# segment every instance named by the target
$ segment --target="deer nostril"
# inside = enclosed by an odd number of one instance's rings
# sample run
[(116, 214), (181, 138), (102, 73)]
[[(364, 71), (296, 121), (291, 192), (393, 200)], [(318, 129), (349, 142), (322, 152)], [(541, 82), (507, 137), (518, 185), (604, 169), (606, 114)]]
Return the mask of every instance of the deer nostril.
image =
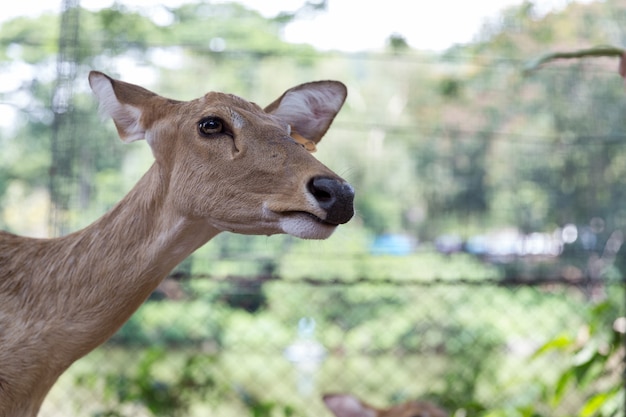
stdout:
[(315, 190), (313, 194), (318, 201), (323, 202), (332, 202), (333, 198), (333, 196), (329, 193), (323, 190)]
[(313, 177), (307, 185), (308, 190), (316, 199), (320, 207), (325, 210), (327, 214), (325, 220), (330, 223), (337, 224), (342, 224), (347, 222), (354, 214), (353, 202), (354, 196), (354, 191), (351, 186), (338, 179), (325, 177)]
[(328, 203), (332, 204), (332, 200), (334, 199), (332, 191), (330, 187), (326, 178), (313, 178), (308, 185), (308, 189), (310, 193), (314, 196), (319, 203), (324, 204)]
[(327, 209), (333, 205), (335, 198), (333, 189), (334, 183), (337, 181), (332, 179), (323, 177), (315, 177), (309, 181), (308, 186), (308, 190), (315, 198), (318, 202), (322, 208)]

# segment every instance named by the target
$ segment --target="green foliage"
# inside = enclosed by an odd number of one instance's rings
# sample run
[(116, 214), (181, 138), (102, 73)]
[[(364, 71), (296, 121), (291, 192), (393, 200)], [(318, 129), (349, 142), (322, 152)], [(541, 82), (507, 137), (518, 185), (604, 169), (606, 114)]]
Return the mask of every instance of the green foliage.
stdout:
[(57, 52), (58, 44), (58, 33), (59, 19), (58, 15), (45, 14), (35, 20), (28, 18), (18, 18), (7, 21), (2, 24), (2, 34), (0, 37), (0, 62), (5, 64), (11, 61), (18, 59), (30, 64), (38, 64), (49, 59)]
[(440, 93), (442, 97), (452, 99), (458, 99), (462, 91), (462, 81), (449, 77), (451, 78), (446, 78), (440, 81), (439, 88)]
[(209, 345), (217, 347), (222, 345), (223, 329), (224, 323), (220, 321), (219, 311), (205, 300), (179, 302), (179, 309), (175, 304), (164, 307), (164, 303), (157, 301), (145, 303), (124, 325), (112, 338), (110, 342), (131, 346), (192, 346)]
[(589, 322), (575, 334), (562, 334), (544, 344), (536, 353), (535, 357), (546, 355), (564, 355), (567, 359), (568, 366), (559, 376), (555, 384), (545, 386), (543, 393), (545, 401), (555, 408), (564, 403), (572, 392), (584, 394), (584, 400), (577, 415), (584, 417), (611, 417), (620, 415), (623, 410), (624, 394), (620, 379), (623, 369), (621, 362), (623, 358), (623, 342), (624, 338), (623, 317), (619, 318), (619, 304), (608, 300), (591, 308), (589, 312)]
[(264, 279), (230, 279), (223, 284), (216, 297), (216, 302), (221, 302), (234, 309), (241, 309), (250, 313), (255, 313), (262, 309), (267, 307), (267, 297), (264, 290)]
[[(211, 395), (215, 395), (216, 383), (211, 368), (214, 360), (210, 355), (195, 354), (187, 356), (183, 359), (183, 363), (175, 370), (168, 366), (166, 371), (175, 373), (172, 375), (162, 374), (163, 363), (167, 361), (165, 350), (152, 348), (145, 351), (136, 365), (120, 373), (110, 373), (104, 375), (104, 394), (112, 403), (107, 409), (94, 412), (93, 417), (120, 417), (131, 416), (124, 411), (124, 405), (141, 406), (153, 416), (185, 416), (193, 403), (205, 400)], [(84, 382), (83, 376), (78, 382)]]
[(391, 296), (387, 297), (379, 294), (372, 296), (376, 293), (370, 288), (355, 289), (348, 291), (344, 288), (340, 288), (328, 290), (327, 297), (327, 306), (320, 312), (320, 316), (324, 319), (324, 322), (328, 322), (338, 326), (345, 332), (364, 324), (369, 321), (385, 314), (385, 312), (393, 311), (405, 302), (402, 297)]
[[(440, 55), (409, 50), (401, 36), (390, 37), (391, 54), (344, 54), (319, 52), (306, 45), (288, 45), (279, 38), (282, 25), (294, 16), (268, 19), (237, 4), (190, 3), (163, 10), (172, 21), (164, 26), (120, 4), (98, 11), (81, 10), (78, 78), (75, 83), (73, 139), (68, 145), (68, 172), (80, 181), (80, 202), (72, 210), (73, 225), (84, 226), (119, 200), (152, 161), (145, 143), (122, 147), (110, 122), (100, 122), (85, 83), (86, 71), (93, 67), (126, 79), (138, 68), (148, 75), (145, 86), (177, 99), (193, 98), (211, 89), (233, 92), (265, 105), (292, 84), (323, 78), (340, 79), (349, 85), (350, 98), (318, 151), (319, 158), (349, 180), (357, 190), (357, 217), (326, 242), (300, 242), (288, 237), (220, 236), (195, 254), (187, 272), (215, 276), (258, 275), (272, 259), (276, 273), (288, 281), (311, 277), (321, 280), (393, 279), (399, 281), (497, 278), (501, 271), (466, 255), (447, 257), (426, 251), (406, 257), (368, 256), (371, 238), (382, 232), (406, 232), (426, 241), (450, 231), (466, 236), (490, 228), (513, 226), (525, 232), (550, 231), (567, 223), (586, 225), (595, 217), (604, 219), (605, 234), (626, 228), (626, 151), (624, 147), (626, 97), (615, 69), (577, 64), (526, 75), (517, 64), (559, 45), (597, 44), (613, 42), (612, 28), (625, 26), (626, 14), (618, 1), (569, 5), (563, 12), (538, 16), (530, 2), (506, 10), (500, 18), (488, 23), (475, 43), (457, 46)], [(402, 380), (405, 387), (417, 386), (451, 408), (464, 408), (470, 415), (541, 416), (554, 415), (613, 416), (622, 395), (610, 369), (619, 355), (618, 332), (605, 333), (619, 314), (603, 304), (591, 311), (584, 344), (572, 333), (554, 336), (554, 330), (581, 326), (574, 313), (582, 307), (556, 297), (546, 300), (521, 289), (513, 295), (500, 288), (487, 299), (467, 288), (425, 288), (416, 296), (375, 286), (328, 291), (329, 304), (319, 311), (290, 309), (283, 298), (305, 307), (321, 296), (315, 291), (290, 286), (287, 297), (281, 282), (227, 284), (217, 290), (204, 280), (188, 284), (198, 296), (195, 300), (147, 302), (111, 341), (117, 346), (160, 346), (210, 349), (236, 349), (244, 337), (259, 346), (269, 334), (285, 346), (293, 336), (291, 327), (305, 311), (328, 329), (323, 342), (340, 352), (394, 353), (388, 360), (397, 370), (413, 362), (444, 379), (442, 384), (430, 388), (430, 381)], [(0, 226), (18, 231), (7, 212), (22, 213), (11, 196), (48, 187), (52, 116), (49, 109), (54, 85), (50, 69), (57, 52), (59, 16), (46, 15), (33, 19), (19, 18), (1, 24), (0, 65), (10, 69), (12, 64), (27, 65), (35, 75), (11, 92), (3, 92), (2, 100), (17, 103), (21, 119), (13, 132), (0, 132)], [(216, 389), (215, 373), (195, 374), (212, 364), (208, 358), (182, 359), (168, 367), (161, 351), (150, 351), (134, 367), (110, 372), (103, 383), (112, 406), (99, 412), (101, 416), (128, 416), (126, 405), (137, 404), (155, 415), (181, 415), (209, 389)], [(518, 385), (497, 372), (509, 330), (485, 303), (521, 318), (542, 316), (546, 330), (526, 329), (542, 340), (552, 338), (533, 358), (534, 364), (568, 364), (558, 375), (520, 375)], [(243, 401), (252, 416), (292, 416), (297, 408), (263, 396)], [(349, 381), (355, 384), (365, 379), (372, 392), (386, 389), (377, 375), (370, 375), (372, 362), (363, 361)], [(221, 369), (251, 384), (264, 377), (235, 362)], [(567, 253), (569, 265), (584, 270), (595, 253)], [(502, 408), (486, 399), (497, 388), (511, 401)], [(540, 265), (544, 274), (558, 273), (561, 265), (546, 262)], [(551, 312), (557, 306), (572, 313), (561, 323)], [(328, 359), (339, 375), (345, 365), (344, 357)], [(606, 266), (614, 280), (623, 276), (623, 268)], [(445, 310), (428, 304), (427, 300), (448, 300)], [(266, 369), (268, 363), (257, 358), (253, 370)], [(580, 406), (577, 410), (564, 409), (572, 397)], [(519, 273), (527, 265), (513, 265)], [(423, 353), (437, 352), (425, 360)]]
[[(571, 5), (562, 12), (538, 17), (531, 2), (504, 10), (502, 18), (487, 23), (477, 42), (434, 55), (402, 48), (383, 58), (320, 53), (305, 45), (289, 45), (279, 38), (285, 19), (268, 19), (238, 4), (212, 4), (200, 2), (162, 10), (166, 24), (119, 4), (98, 11), (80, 10), (79, 69), (74, 107), (75, 138), (67, 158), (82, 159), (67, 170), (74, 178), (82, 178), (80, 205), (72, 215), (75, 226), (84, 226), (113, 203), (126, 190), (112, 177), (134, 153), (116, 142), (113, 128), (100, 129), (92, 99), (83, 93), (85, 70), (95, 68), (119, 75), (121, 62), (131, 61), (158, 81), (155, 90), (176, 98), (193, 98), (209, 89), (232, 91), (262, 103), (268, 102), (289, 85), (315, 78), (338, 78), (350, 86), (350, 98), (320, 150), (320, 158), (346, 176), (357, 189), (356, 203), (362, 226), (371, 234), (406, 231), (426, 241), (464, 225), (461, 235), (476, 229), (467, 219), (483, 228), (516, 226), (525, 231), (549, 231), (564, 223), (587, 224), (592, 217), (601, 216), (612, 230), (623, 226), (626, 193), (623, 186), (625, 153), (618, 147), (625, 128), (622, 115), (626, 105), (619, 76), (606, 76), (579, 65), (525, 75), (514, 63), (551, 48), (549, 43), (608, 43), (611, 33), (599, 23), (611, 18), (618, 27), (625, 14), (592, 5)], [(4, 195), (11, 182), (18, 179), (34, 190), (47, 175), (52, 120), (48, 111), (53, 84), (46, 72), (55, 55), (59, 17), (46, 15), (33, 19), (16, 19), (3, 23), (0, 50), (7, 65), (12, 62), (30, 65), (36, 75), (15, 92), (32, 98), (24, 114), (30, 116), (13, 137), (4, 139), (0, 168), (0, 196)], [(113, 186), (105, 203), (100, 199), (101, 189)], [(402, 41), (401, 35), (394, 35), (391, 40)], [(11, 100), (14, 93), (6, 93), (5, 99)]]
[(162, 42), (166, 38), (160, 32), (159, 27), (150, 20), (138, 13), (129, 11), (120, 3), (116, 3), (112, 7), (103, 9), (95, 13), (93, 17), (86, 21), (96, 23), (98, 27), (97, 37), (92, 35), (90, 38), (100, 41), (105, 48), (112, 48), (112, 52), (117, 53), (128, 53), (128, 47), (144, 50), (151, 44)]
[[(191, 358), (213, 352), (206, 359), (189, 366), (201, 375), (210, 376), (214, 382), (208, 402), (195, 394), (188, 415), (203, 415), (201, 410), (209, 405), (223, 411), (220, 415), (237, 415), (235, 404), (243, 403), (249, 415), (310, 415), (310, 398), (297, 396), (293, 384), (293, 365), (282, 356), (283, 349), (297, 340), (296, 324), (301, 317), (308, 316), (316, 320), (316, 340), (326, 347), (328, 354), (318, 374), (317, 388), (323, 392), (340, 389), (367, 392), (381, 404), (388, 402), (394, 395), (410, 395), (430, 398), (450, 410), (465, 410), (468, 416), (502, 415), (520, 417), (526, 409), (538, 416), (560, 416), (583, 407), (581, 398), (602, 393), (596, 387), (614, 389), (619, 378), (619, 368), (612, 376), (606, 372), (619, 357), (619, 350), (604, 365), (605, 374), (592, 367), (580, 366), (575, 375), (586, 384), (584, 389), (572, 385), (575, 377), (563, 377), (563, 390), (558, 390), (560, 376), (571, 359), (578, 367), (586, 362), (582, 349), (570, 350), (576, 342), (576, 332), (561, 338), (564, 329), (579, 329), (585, 321), (586, 304), (567, 290), (528, 288), (511, 289), (470, 284), (405, 286), (373, 284), (337, 287), (311, 286), (296, 282), (271, 281), (265, 284), (268, 307), (251, 313), (217, 304), (200, 315), (194, 311), (196, 301), (160, 301), (147, 303), (154, 308), (150, 316), (125, 333), (162, 335), (149, 342), (161, 346), (156, 352), (138, 356), (135, 345), (116, 340), (91, 359), (87, 358), (79, 368), (79, 386), (90, 384), (89, 391), (102, 392), (101, 386), (108, 386), (106, 401), (99, 403), (99, 410), (128, 415), (130, 405), (148, 407), (137, 396), (144, 396), (157, 407), (180, 403), (175, 387), (183, 388), (180, 373)], [(589, 322), (599, 341), (608, 340), (605, 336), (613, 315), (619, 314), (617, 290), (611, 308), (602, 310), (602, 320)], [(222, 290), (220, 283), (202, 280), (185, 289), (199, 298), (214, 297)], [(510, 351), (519, 342), (536, 343), (551, 340), (533, 356)], [(218, 322), (222, 332), (219, 346), (208, 334), (204, 340), (197, 335), (211, 321)], [(176, 344), (166, 343), (170, 331), (181, 332)], [(606, 353), (605, 344), (600, 343), (596, 352)], [(552, 404), (559, 391), (561, 404)], [(189, 391), (202, 389), (192, 384)], [(437, 267), (431, 260), (425, 267)], [(73, 400), (77, 402), (84, 395), (76, 395)], [(238, 396), (233, 398), (232, 383)]]
[[(172, 12), (174, 23), (166, 29), (169, 36), (168, 43), (174, 45), (197, 45), (198, 51), (210, 49), (210, 39), (220, 38), (225, 42), (224, 47), (231, 51), (248, 50), (253, 51), (258, 57), (288, 49), (288, 45), (281, 42), (279, 38), (280, 25), (265, 19), (257, 12), (247, 9), (243, 6), (236, 3), (213, 4), (199, 3), (184, 4)], [(222, 52), (213, 48), (215, 52)]]
[(410, 48), (407, 41), (402, 35), (396, 34), (392, 34), (387, 40), (387, 44), (390, 49), (395, 53), (399, 53), (405, 51)]
[[(529, 358), (530, 362), (547, 360), (552, 364), (564, 365), (555, 376), (547, 380), (535, 380), (534, 385), (540, 388), (527, 402), (518, 403), (511, 409), (507, 410), (505, 415), (524, 417), (562, 416), (593, 417), (615, 417), (622, 415), (625, 398), (621, 379), (624, 368), (623, 360), (624, 350), (623, 343), (625, 330), (623, 312), (620, 316), (621, 300), (611, 296), (607, 301), (588, 307), (588, 321), (573, 332), (561, 332), (546, 342)], [(505, 410), (492, 409), (485, 416), (498, 415)]]
[(276, 401), (270, 401), (262, 399), (242, 387), (237, 387), (236, 390), (239, 397), (249, 412), (251, 417), (293, 417), (298, 415), (297, 411), (295, 410), (293, 406), (286, 404), (282, 404)]

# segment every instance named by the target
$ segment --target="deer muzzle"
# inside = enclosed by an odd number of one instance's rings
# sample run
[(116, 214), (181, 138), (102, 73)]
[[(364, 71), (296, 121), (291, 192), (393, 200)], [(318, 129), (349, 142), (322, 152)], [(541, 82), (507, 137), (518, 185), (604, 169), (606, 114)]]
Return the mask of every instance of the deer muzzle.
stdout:
[(337, 178), (323, 177), (313, 177), (308, 184), (308, 190), (315, 198), (320, 208), (326, 211), (326, 217), (321, 220), (333, 225), (337, 225), (346, 223), (354, 216), (354, 189), (347, 183)]

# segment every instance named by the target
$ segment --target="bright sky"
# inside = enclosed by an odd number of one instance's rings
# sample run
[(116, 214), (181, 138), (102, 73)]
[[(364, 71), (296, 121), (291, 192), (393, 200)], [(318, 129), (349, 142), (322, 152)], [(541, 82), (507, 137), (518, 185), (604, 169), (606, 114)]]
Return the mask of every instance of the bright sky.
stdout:
[[(497, 16), (502, 9), (513, 4), (520, 4), (524, 0), (435, 0), (431, 1), (389, 0), (370, 1), (364, 0), (328, 0), (328, 11), (300, 18), (285, 28), (284, 35), (286, 41), (310, 44), (322, 50), (363, 51), (383, 48), (389, 36), (395, 33), (402, 35), (412, 47), (423, 50), (441, 51), (457, 43), (467, 43), (472, 41), (484, 22)], [(5, 0), (0, 11), (0, 21), (17, 16), (35, 16), (47, 11), (57, 11), (61, 9), (62, 0)], [(162, 6), (173, 7), (192, 0), (117, 0), (126, 6), (151, 16), (157, 23), (166, 24), (169, 15)], [(238, 0), (243, 4), (256, 9), (267, 17), (275, 16), (282, 11), (295, 11), (304, 4), (306, 0)], [(30, 77), (29, 66), (16, 64), (10, 73), (4, 73), (0, 91), (10, 91), (20, 84), (20, 80)], [(12, 127), (17, 114), (14, 105), (7, 103), (0, 103), (0, 128)], [(565, 7), (571, 0), (535, 0), (540, 12), (544, 13)], [(79, 0), (82, 6), (91, 9), (98, 9), (111, 6), (115, 0)], [(129, 82), (140, 82), (128, 77)]]
[[(309, 43), (321, 49), (336, 49), (348, 51), (382, 48), (391, 33), (398, 33), (404, 36), (412, 47), (429, 50), (442, 50), (456, 43), (470, 42), (485, 20), (496, 16), (500, 10), (509, 5), (522, 3), (524, 0), (443, 0), (423, 1), (393, 0), (367, 1), (361, 0), (328, 0), (328, 10), (313, 17), (299, 20), (289, 25), (285, 31), (285, 39), (289, 41)], [(18, 1), (5, 1), (0, 12), (0, 20), (19, 15), (33, 16), (45, 10), (59, 10), (63, 0), (20, 0)], [(292, 11), (304, 4), (305, 0), (240, 0), (240, 2), (258, 10), (266, 16), (273, 16), (282, 11), (288, 10)], [(186, 0), (162, 0), (158, 3), (152, 0), (120, 0), (121, 3), (133, 8), (140, 8), (154, 14), (156, 18), (163, 9), (158, 5), (176, 6)], [(570, 0), (539, 0), (535, 2), (543, 12), (564, 7)], [(81, 5), (93, 9), (110, 6), (114, 0), (81, 0)]]

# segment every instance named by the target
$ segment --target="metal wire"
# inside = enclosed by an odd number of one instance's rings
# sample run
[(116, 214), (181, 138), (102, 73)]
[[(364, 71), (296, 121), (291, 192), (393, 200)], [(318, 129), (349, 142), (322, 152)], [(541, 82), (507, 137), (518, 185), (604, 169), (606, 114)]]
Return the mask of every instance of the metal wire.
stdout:
[(51, 162), (49, 180), (49, 188), (51, 199), (49, 227), (51, 236), (63, 235), (69, 232), (67, 214), (71, 205), (71, 201), (76, 195), (76, 172), (77, 152), (76, 125), (74, 119), (73, 104), (73, 87), (76, 76), (79, 56), (79, 0), (63, 0), (62, 6), (59, 43), (59, 51), (57, 57), (57, 77), (52, 99), (51, 107), (54, 117), (52, 127), (51, 150)]

